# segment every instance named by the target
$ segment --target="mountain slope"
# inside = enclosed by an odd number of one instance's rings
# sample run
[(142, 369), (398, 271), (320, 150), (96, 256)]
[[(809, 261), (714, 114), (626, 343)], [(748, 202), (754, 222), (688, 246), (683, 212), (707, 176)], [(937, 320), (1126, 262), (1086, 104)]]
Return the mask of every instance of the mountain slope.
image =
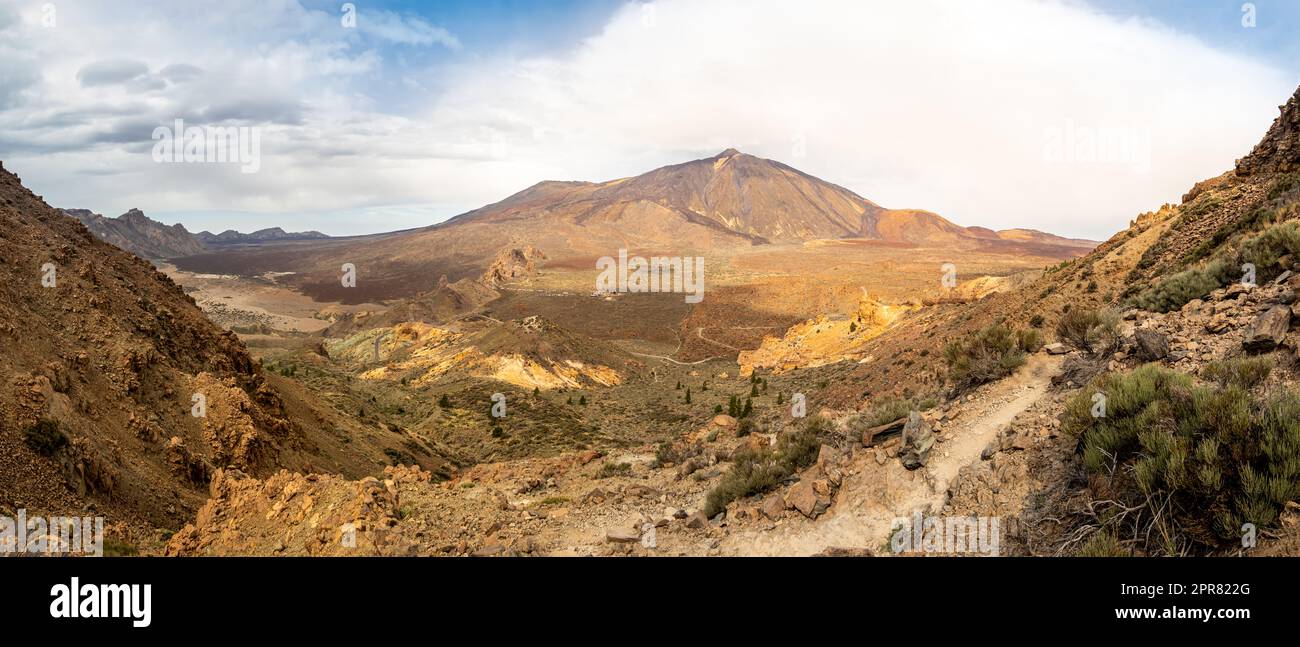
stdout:
[[(875, 362), (846, 368), (823, 397), (841, 405), (857, 401), (862, 392), (927, 392), (940, 390), (946, 369), (938, 353), (924, 352), (969, 337), (982, 327), (997, 323), (1023, 328), (1037, 322), (1051, 342), (1055, 323), (1071, 309), (1126, 309), (1146, 306), (1157, 293), (1176, 309), (1241, 278), (1242, 246), (1265, 231), (1300, 219), (1300, 153), (1296, 148), (1300, 135), (1300, 93), (1298, 89), (1260, 143), (1228, 173), (1196, 183), (1177, 205), (1167, 204), (1135, 218), (1126, 228), (1081, 257), (1051, 268), (1029, 283), (973, 302), (924, 309), (905, 318), (871, 343), (874, 356), (891, 358), (891, 362)], [(1263, 282), (1288, 268), (1295, 259), (1280, 253), (1288, 242), (1281, 235), (1282, 245), (1256, 246), (1266, 253), (1251, 258)], [(1204, 271), (1218, 261), (1231, 270), (1219, 277)], [(1202, 282), (1186, 288), (1188, 273), (1199, 273)], [(896, 370), (903, 363), (909, 370)]]
[(958, 226), (937, 215), (926, 211), (886, 209), (849, 190), (807, 174), (782, 163), (728, 149), (713, 157), (667, 166), (637, 176), (597, 184), (544, 182), (495, 204), (454, 218), (448, 224), (472, 222), (505, 222), (534, 218), (546, 219), (561, 211), (578, 213), (577, 222), (584, 224), (615, 220), (631, 205), (651, 203), (686, 221), (722, 229), (752, 241), (773, 242), (801, 242), (815, 239), (862, 238), (922, 244), (950, 243), (957, 239), (1022, 240), (1031, 237), (1038, 241), (1086, 248), (1091, 241), (1074, 241), (1027, 230), (994, 231)]
[(203, 243), (180, 224), (166, 226), (147, 217), (138, 209), (133, 209), (115, 218), (108, 218), (85, 209), (61, 209), (62, 212), (77, 219), (99, 239), (147, 259), (163, 259), (202, 253), (205, 249)]
[(206, 499), (208, 478), (219, 467), (263, 475), (280, 468), (339, 471), (360, 476), (385, 463), (383, 450), (403, 441), (393, 433), (370, 429), (319, 401), (293, 381), (265, 374), (236, 336), (213, 325), (175, 283), (140, 258), (95, 238), (85, 226), (45, 204), (0, 165), (0, 364), (0, 505), (9, 511), (24, 507), (32, 514), (77, 514), (91, 506), (110, 523), (137, 529), (176, 528)]
[[(499, 201), (423, 229), (349, 239), (231, 251), (192, 258), (177, 264), (186, 271), (218, 273), (296, 272), (289, 280), (316, 299), (353, 303), (407, 297), (432, 289), (439, 275), (454, 281), (483, 274), (505, 241), (535, 247), (557, 266), (590, 266), (596, 257), (616, 254), (619, 248), (684, 256), (765, 244), (795, 244), (818, 239), (873, 239), (901, 245), (1017, 254), (1023, 252), (1065, 260), (1086, 252), (1093, 244), (1025, 230), (1003, 232), (959, 226), (930, 211), (886, 209), (848, 190), (776, 162), (729, 149), (715, 156), (660, 168), (638, 176), (603, 182), (542, 182)], [(364, 276), (355, 289), (342, 287), (337, 277), (342, 263), (353, 263)]]
[(329, 236), (317, 231), (295, 232), (287, 232), (279, 227), (272, 227), (246, 234), (233, 230), (226, 230), (219, 234), (214, 234), (206, 230), (194, 235), (198, 240), (205, 245), (213, 246), (270, 242), (310, 240), (319, 240), (328, 239)]

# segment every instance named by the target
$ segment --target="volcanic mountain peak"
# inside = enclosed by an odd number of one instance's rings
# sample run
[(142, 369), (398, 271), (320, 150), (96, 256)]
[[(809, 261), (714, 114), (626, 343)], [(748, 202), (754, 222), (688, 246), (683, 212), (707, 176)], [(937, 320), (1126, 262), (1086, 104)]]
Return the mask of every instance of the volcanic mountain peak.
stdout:
[[(1025, 241), (1023, 230), (1014, 230), (1009, 237), (985, 228), (963, 228), (929, 211), (887, 209), (839, 185), (832, 184), (777, 161), (728, 148), (713, 156), (666, 166), (638, 175), (599, 183), (577, 182), (542, 182), (497, 203), (452, 219), (452, 223), (567, 217), (588, 228), (596, 224), (618, 223), (634, 219), (637, 226), (650, 231), (679, 227), (683, 224), (701, 225), (741, 243), (800, 242), (815, 239), (854, 238), (879, 239), (917, 244), (1010, 240)], [(1089, 241), (1044, 240), (1036, 236), (1033, 241), (1086, 246)]]

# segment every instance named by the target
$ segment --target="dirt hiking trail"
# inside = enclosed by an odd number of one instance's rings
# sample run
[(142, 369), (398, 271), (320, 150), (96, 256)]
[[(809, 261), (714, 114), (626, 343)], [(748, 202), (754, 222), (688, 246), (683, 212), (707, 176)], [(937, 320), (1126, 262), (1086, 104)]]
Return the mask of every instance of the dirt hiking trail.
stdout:
[(926, 466), (910, 472), (894, 457), (879, 465), (872, 449), (858, 449), (834, 503), (817, 521), (796, 515), (784, 519), (772, 529), (737, 532), (723, 540), (720, 551), (725, 555), (768, 556), (815, 555), (829, 548), (867, 548), (879, 554), (885, 551), (895, 518), (908, 517), (918, 510), (936, 512), (945, 506), (948, 488), (963, 467), (980, 461), (982, 451), (1020, 414), (1047, 393), (1052, 376), (1058, 372), (1063, 358), (1034, 353), (1014, 375), (976, 390), (950, 409), (948, 422), (943, 423), (941, 439), (932, 449)]

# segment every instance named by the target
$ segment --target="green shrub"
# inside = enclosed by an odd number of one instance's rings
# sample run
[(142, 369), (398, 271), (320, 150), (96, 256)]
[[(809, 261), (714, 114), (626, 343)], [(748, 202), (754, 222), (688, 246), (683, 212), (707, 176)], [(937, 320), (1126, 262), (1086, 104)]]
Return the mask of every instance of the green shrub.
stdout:
[(632, 467), (630, 463), (619, 463), (605, 462), (594, 478), (601, 479), (617, 476), (625, 476), (630, 474)]
[(737, 437), (743, 437), (747, 436), (755, 430), (757, 426), (755, 422), (752, 419), (746, 418), (739, 421), (737, 429)]
[(889, 397), (874, 403), (871, 407), (854, 417), (849, 424), (850, 428), (859, 431), (875, 427), (904, 418), (912, 411), (924, 411), (934, 407), (938, 403), (935, 398), (929, 397), (920, 399)]
[(1300, 223), (1289, 221), (1268, 228), (1258, 235), (1244, 241), (1241, 246), (1238, 266), (1245, 263), (1253, 263), (1256, 268), (1256, 279), (1261, 282), (1273, 279), (1282, 272), (1281, 259), (1285, 256), (1295, 256), (1300, 253)]
[(1300, 173), (1288, 173), (1277, 178), (1272, 186), (1271, 186), (1267, 195), (1269, 200), (1273, 200), (1278, 198), (1289, 192), (1296, 187), (1300, 185)]
[(785, 479), (815, 463), (821, 443), (819, 437), (820, 423), (810, 422), (804, 429), (779, 436), (777, 446), (757, 449), (741, 449), (732, 458), (732, 467), (706, 497), (704, 512), (710, 518), (723, 511), (730, 502), (748, 496), (765, 492), (775, 487)]
[(1092, 534), (1076, 552), (1076, 556), (1087, 557), (1121, 557), (1130, 556), (1130, 552), (1122, 547), (1114, 533), (1108, 530), (1102, 530)]
[(1034, 353), (1041, 349), (1044, 344), (1043, 334), (1037, 329), (1031, 328), (1016, 331), (1017, 339), (1017, 346), (1026, 353)]
[(25, 441), (29, 447), (42, 456), (51, 456), (68, 444), (68, 438), (57, 421), (50, 419), (41, 419), (25, 430)]
[(1221, 259), (1211, 261), (1202, 267), (1185, 270), (1164, 278), (1160, 282), (1143, 292), (1132, 303), (1141, 309), (1158, 312), (1168, 312), (1179, 309), (1189, 301), (1207, 296), (1210, 292), (1223, 286), (1234, 278), (1236, 270), (1233, 265)]
[(1202, 379), (1215, 383), (1221, 388), (1236, 386), (1246, 390), (1251, 390), (1267, 378), (1274, 366), (1274, 359), (1270, 356), (1265, 355), (1256, 357), (1247, 357), (1216, 361), (1208, 363), (1202, 370)]
[(1062, 315), (1056, 327), (1056, 334), (1059, 340), (1087, 353), (1108, 352), (1113, 346), (1117, 337), (1116, 332), (1118, 317), (1110, 310), (1096, 310), (1075, 309)]
[(1277, 220), (1277, 210), (1262, 207), (1254, 210), (1247, 217), (1232, 221), (1222, 226), (1185, 255), (1182, 260), (1185, 266), (1199, 261), (1210, 256), (1239, 234), (1257, 230)]
[(1256, 267), (1256, 281), (1269, 281), (1284, 271), (1281, 261), (1283, 257), (1300, 255), (1300, 223), (1290, 221), (1270, 226), (1257, 235), (1246, 239), (1235, 249), (1221, 246), (1238, 230), (1246, 230), (1266, 224), (1277, 216), (1272, 210), (1258, 210), (1241, 222), (1232, 224), (1221, 230), (1189, 254), (1187, 258), (1201, 258), (1214, 249), (1219, 250), (1215, 257), (1203, 266), (1182, 271), (1167, 277), (1142, 293), (1133, 301), (1133, 305), (1147, 310), (1166, 312), (1178, 309), (1191, 300), (1200, 298), (1236, 279), (1243, 264), (1250, 263)]
[[(1064, 430), (1078, 436), (1085, 467), (1106, 500), (1127, 511), (1102, 520), (1133, 538), (1150, 554), (1207, 552), (1239, 545), (1243, 524), (1251, 523), (1262, 529), (1274, 526), (1284, 505), (1300, 496), (1300, 396), (1285, 390), (1256, 400), (1238, 383), (1219, 388), (1195, 384), (1189, 376), (1150, 363), (1128, 374), (1108, 374), (1070, 400), (1062, 420)], [(1093, 418), (1094, 392), (1105, 394), (1105, 416)]]
[(956, 391), (962, 391), (981, 384), (999, 379), (1011, 373), (1025, 362), (1025, 353), (1016, 334), (1003, 325), (994, 325), (981, 330), (966, 342), (951, 342), (944, 348), (944, 357), (949, 369), (949, 379)]

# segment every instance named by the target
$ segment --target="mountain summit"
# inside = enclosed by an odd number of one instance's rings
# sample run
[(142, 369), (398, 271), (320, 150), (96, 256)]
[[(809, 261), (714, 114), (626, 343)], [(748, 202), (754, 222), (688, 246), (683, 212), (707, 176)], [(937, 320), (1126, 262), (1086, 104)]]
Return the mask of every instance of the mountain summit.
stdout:
[(1015, 230), (1010, 237), (984, 228), (964, 228), (928, 211), (887, 209), (845, 188), (820, 179), (782, 163), (729, 148), (714, 156), (659, 168), (637, 176), (600, 183), (570, 182), (542, 182), (502, 201), (450, 220), (449, 226), (471, 222), (508, 222), (526, 214), (551, 220), (566, 214), (579, 214), (577, 224), (623, 221), (630, 211), (639, 215), (637, 225), (644, 227), (666, 226), (689, 223), (706, 227), (757, 243), (800, 242), (816, 239), (861, 238), (920, 244), (949, 244), (961, 240), (1025, 240), (1026, 233), (1035, 234), (1036, 241), (1087, 247), (1088, 241), (1072, 241), (1028, 230)]
[[(383, 299), (407, 297), (433, 288), (435, 278), (444, 275), (451, 281), (481, 276), (501, 250), (503, 239), (534, 247), (558, 266), (590, 266), (591, 260), (626, 248), (692, 254), (765, 244), (797, 244), (815, 240), (854, 239), (955, 251), (981, 250), (1064, 259), (1087, 253), (1095, 244), (1022, 229), (999, 232), (987, 228), (963, 227), (929, 211), (885, 208), (849, 190), (783, 164), (729, 148), (714, 156), (658, 168), (640, 175), (602, 182), (543, 181), (497, 202), (425, 228), (349, 239), (234, 251), (177, 262), (183, 270), (220, 273), (234, 267), (293, 272), (292, 282), (316, 298), (356, 303), (362, 298)], [(343, 262), (383, 271), (369, 271), (365, 291), (341, 288), (335, 275)]]

